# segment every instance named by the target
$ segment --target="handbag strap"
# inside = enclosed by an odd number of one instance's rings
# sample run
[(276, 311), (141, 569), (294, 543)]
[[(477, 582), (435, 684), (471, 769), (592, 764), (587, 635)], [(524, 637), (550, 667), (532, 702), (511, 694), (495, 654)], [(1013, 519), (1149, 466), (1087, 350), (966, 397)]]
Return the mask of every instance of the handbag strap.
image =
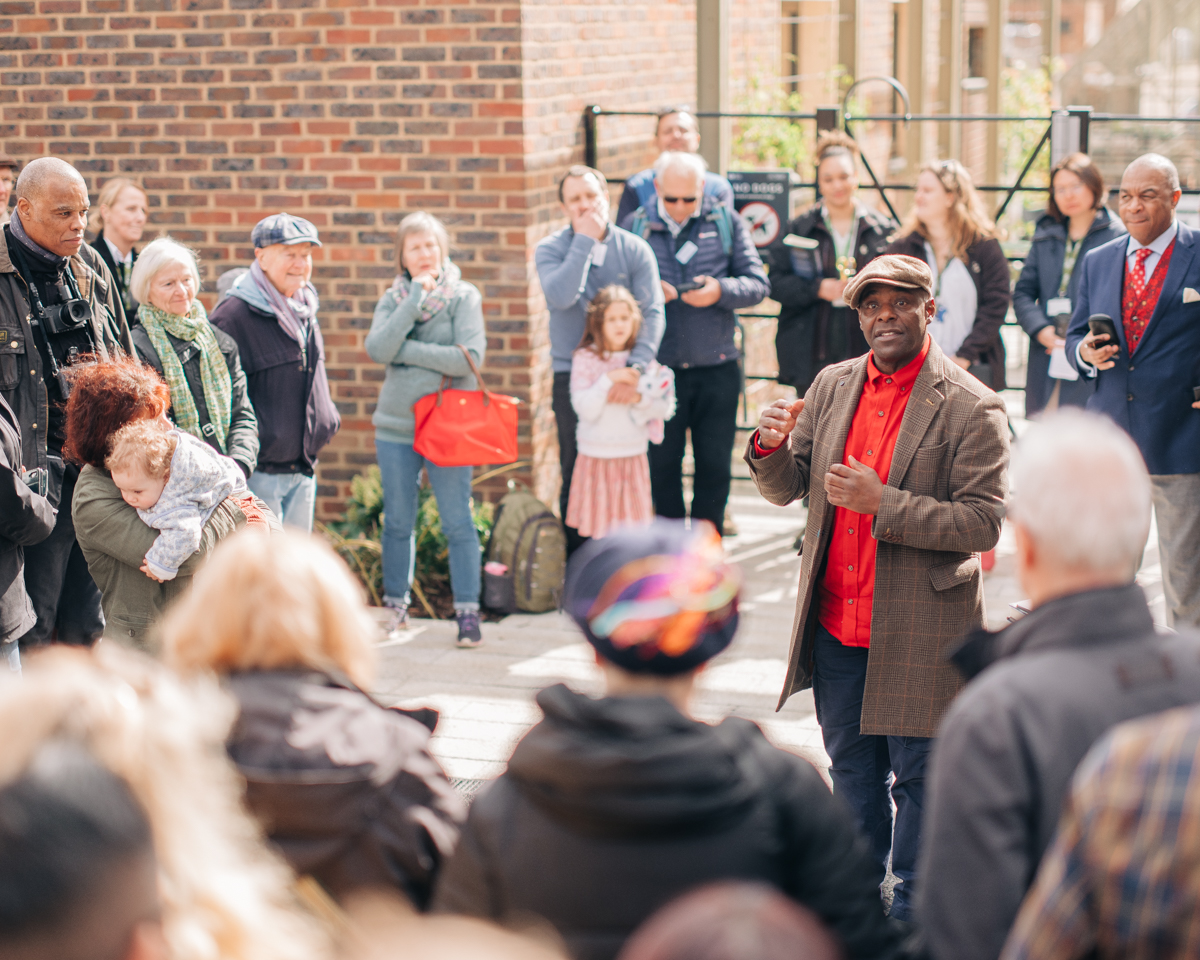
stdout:
[(464, 345), (458, 344), (459, 348), (462, 352), (477, 382), (477, 385), (484, 395), (484, 405), (490, 405), (491, 393), (486, 386), (480, 371), (476, 363), (467, 349)]

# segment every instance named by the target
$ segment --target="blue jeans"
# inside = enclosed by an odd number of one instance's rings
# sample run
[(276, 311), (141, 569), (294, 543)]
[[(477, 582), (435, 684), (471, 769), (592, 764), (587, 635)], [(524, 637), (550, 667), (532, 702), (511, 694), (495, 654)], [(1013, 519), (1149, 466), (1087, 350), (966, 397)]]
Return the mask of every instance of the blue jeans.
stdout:
[(438, 467), (414, 451), (413, 446), (376, 439), (376, 451), (384, 492), (383, 573), (385, 602), (408, 606), (415, 561), (415, 527), (419, 501), (420, 471), (425, 468), (438, 506), (442, 529), (448, 541), (451, 583), (455, 610), (478, 610), (481, 588), (481, 552), (478, 535), (471, 516), (471, 467)]
[(282, 524), (312, 532), (315, 504), (316, 478), (299, 473), (287, 473), (279, 474), (254, 471), (247, 482), (252, 493), (266, 503)]
[[(920, 842), (926, 764), (932, 743), (930, 738), (860, 734), (860, 723), (869, 649), (844, 646), (819, 623), (815, 634), (813, 687), (816, 712), (831, 765), (830, 771), (835, 793), (849, 808), (869, 846), (880, 884), (886, 875), (889, 852), (893, 874), (897, 877), (890, 916), (911, 923), (915, 918), (915, 874)], [(893, 829), (892, 800), (897, 807)]]

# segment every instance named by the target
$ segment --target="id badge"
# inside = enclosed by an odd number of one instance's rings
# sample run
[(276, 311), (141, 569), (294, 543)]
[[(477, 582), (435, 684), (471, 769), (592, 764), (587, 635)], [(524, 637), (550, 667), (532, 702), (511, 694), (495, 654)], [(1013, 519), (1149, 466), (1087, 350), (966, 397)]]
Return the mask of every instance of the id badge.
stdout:
[(1052, 318), (1064, 315), (1070, 315), (1072, 312), (1072, 303), (1070, 299), (1065, 297), (1056, 297), (1050, 299), (1047, 304), (1047, 317)]
[(688, 264), (698, 251), (698, 246), (692, 241), (688, 239), (680, 248), (675, 255), (676, 260), (681, 264)]

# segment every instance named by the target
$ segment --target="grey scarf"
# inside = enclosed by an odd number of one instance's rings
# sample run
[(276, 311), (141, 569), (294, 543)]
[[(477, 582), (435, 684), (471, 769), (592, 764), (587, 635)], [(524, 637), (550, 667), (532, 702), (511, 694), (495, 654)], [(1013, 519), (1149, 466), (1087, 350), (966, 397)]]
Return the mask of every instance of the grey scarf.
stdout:
[(307, 367), (307, 348), (311, 323), (315, 324), (319, 301), (317, 291), (311, 283), (307, 283), (292, 297), (285, 297), (272, 283), (256, 260), (250, 267), (250, 278), (271, 306), (280, 325), (289, 336), (299, 344), (303, 363)]

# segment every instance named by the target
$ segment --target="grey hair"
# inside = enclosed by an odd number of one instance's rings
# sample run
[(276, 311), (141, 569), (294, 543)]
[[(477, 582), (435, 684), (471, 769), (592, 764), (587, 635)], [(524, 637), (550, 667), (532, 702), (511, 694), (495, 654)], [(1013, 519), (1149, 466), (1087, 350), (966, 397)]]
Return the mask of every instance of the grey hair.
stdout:
[(1010, 471), (1011, 490), (1009, 516), (1030, 535), (1037, 547), (1068, 568), (1099, 571), (1125, 568), (1133, 574), (1149, 534), (1151, 511), (1151, 483), (1142, 456), (1130, 437), (1109, 419), (1081, 410), (1068, 408), (1055, 412), (1030, 427), (1014, 448)]
[(24, 199), (31, 203), (38, 199), (50, 181), (56, 179), (65, 179), (86, 186), (86, 181), (76, 169), (64, 160), (54, 157), (42, 157), (31, 161), (25, 166), (18, 177), (14, 190), (16, 199)]
[(1147, 153), (1133, 160), (1126, 169), (1127, 171), (1139, 166), (1147, 166), (1157, 171), (1166, 179), (1172, 193), (1181, 189), (1181, 182), (1177, 168), (1173, 162), (1165, 156), (1157, 153)]
[(666, 173), (675, 171), (693, 174), (698, 184), (703, 184), (708, 168), (706, 162), (700, 155), (679, 151), (663, 151), (653, 165), (654, 174), (656, 179), (661, 179)]
[(194, 252), (187, 246), (169, 237), (161, 237), (151, 242), (140, 252), (134, 265), (130, 280), (130, 293), (137, 302), (149, 302), (149, 290), (154, 279), (163, 268), (174, 264), (179, 264), (189, 267), (196, 281), (198, 290), (201, 284), (198, 263)]
[(436, 217), (424, 211), (417, 211), (405, 217), (400, 223), (397, 231), (396, 248), (396, 258), (397, 272), (402, 273), (405, 269), (402, 260), (402, 254), (405, 241), (409, 235), (420, 233), (430, 233), (434, 235), (442, 252), (443, 261), (449, 259), (450, 245), (448, 233), (444, 224)]

